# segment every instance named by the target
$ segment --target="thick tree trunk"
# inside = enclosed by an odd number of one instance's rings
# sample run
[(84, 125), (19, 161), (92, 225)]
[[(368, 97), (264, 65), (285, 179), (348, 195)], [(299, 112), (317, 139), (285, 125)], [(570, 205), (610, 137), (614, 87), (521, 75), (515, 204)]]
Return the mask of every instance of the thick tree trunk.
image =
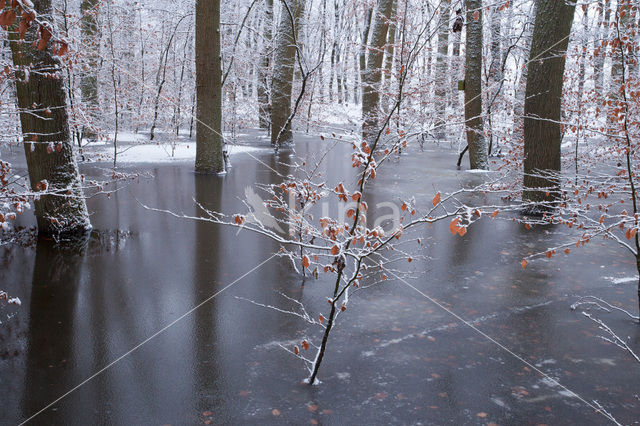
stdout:
[[(10, 43), (13, 61), (17, 69), (30, 69), (28, 76), (23, 70), (16, 72), (16, 89), (28, 171), (32, 190), (38, 192), (47, 187), (47, 195), (42, 195), (35, 202), (35, 213), (40, 233), (52, 235), (72, 235), (85, 234), (91, 227), (77, 166), (73, 151), (68, 121), (66, 95), (62, 78), (62, 68), (59, 59), (51, 54), (51, 45), (41, 51), (36, 49), (38, 25), (34, 23), (27, 32), (23, 42), (18, 41), (17, 24), (9, 32)], [(53, 22), (51, 0), (33, 0), (34, 10), (42, 20)]]
[(259, 69), (258, 86), (258, 90), (259, 125), (261, 129), (269, 129), (270, 123), (270, 110), (268, 81), (270, 71), (272, 52), (272, 45), (273, 7), (273, 0), (266, 0), (264, 13), (263, 48), (261, 63)]
[(201, 173), (220, 173), (225, 171), (223, 148), (222, 121), (222, 76), (220, 20), (220, 0), (196, 0), (196, 87), (197, 97), (196, 152), (195, 171)]
[(272, 80), (271, 139), (271, 143), (277, 146), (284, 143), (291, 143), (293, 139), (290, 116), (291, 112), (291, 99), (293, 86), (294, 72), (299, 39), (298, 28), (304, 9), (304, 0), (283, 0), (283, 7), (276, 40), (274, 66)]
[(484, 132), (482, 112), (482, 47), (483, 43), (482, 18), (482, 0), (466, 0), (465, 4), (467, 12), (466, 47), (465, 97), (465, 117), (467, 141), (469, 149), (470, 169), (488, 169), (488, 148)]
[(576, 4), (557, 0), (538, 0), (536, 16), (528, 69), (525, 101), (524, 138), (524, 185), (523, 200), (536, 202), (555, 201), (560, 195), (557, 175), (561, 169), (561, 106), (566, 54)]
[(380, 89), (381, 91), (382, 69), (385, 43), (389, 26), (388, 22), (392, 12), (393, 0), (380, 0), (378, 4), (377, 11), (371, 34), (371, 42), (365, 71), (362, 75), (362, 96), (363, 138), (365, 141), (370, 142), (374, 139), (379, 129)]
[(440, 19), (438, 29), (438, 49), (436, 63), (436, 80), (435, 97), (437, 117), (435, 123), (436, 129), (435, 134), (437, 139), (444, 139), (446, 135), (446, 114), (450, 92), (450, 82), (448, 70), (449, 59), (448, 55), (449, 39), (449, 29), (451, 2), (450, 0), (442, 0), (440, 4)]
[[(83, 49), (87, 57), (87, 67), (82, 76), (80, 85), (82, 101), (87, 109), (90, 117), (95, 120), (99, 108), (98, 101), (98, 80), (100, 39), (101, 35), (100, 28), (98, 21), (99, 0), (83, 0), (81, 4), (81, 30)], [(85, 127), (83, 131), (84, 136), (90, 138), (95, 138), (96, 135)]]

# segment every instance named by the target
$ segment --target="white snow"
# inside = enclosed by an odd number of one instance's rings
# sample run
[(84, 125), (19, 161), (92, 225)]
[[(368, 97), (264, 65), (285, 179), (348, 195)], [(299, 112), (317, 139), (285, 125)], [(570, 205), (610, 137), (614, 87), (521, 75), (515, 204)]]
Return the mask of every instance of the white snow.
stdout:
[(493, 173), (495, 172), (491, 170), (475, 169), (468, 169), (470, 170), (465, 170), (466, 173), (479, 174), (486, 174)]
[[(195, 161), (196, 147), (195, 142), (186, 143), (183, 142), (175, 144), (174, 148), (168, 144), (153, 144), (123, 145), (119, 150), (117, 157), (117, 163), (162, 163), (191, 161)], [(263, 151), (270, 149), (267, 147), (259, 147), (239, 145), (227, 145), (226, 148), (230, 155)], [(105, 155), (112, 161), (113, 155), (113, 146), (109, 144), (105, 144), (98, 147), (91, 147), (84, 152)]]
[(606, 280), (610, 281), (615, 285), (619, 284), (623, 284), (632, 282), (634, 283), (638, 281), (638, 276), (632, 276), (630, 277), (602, 277)]

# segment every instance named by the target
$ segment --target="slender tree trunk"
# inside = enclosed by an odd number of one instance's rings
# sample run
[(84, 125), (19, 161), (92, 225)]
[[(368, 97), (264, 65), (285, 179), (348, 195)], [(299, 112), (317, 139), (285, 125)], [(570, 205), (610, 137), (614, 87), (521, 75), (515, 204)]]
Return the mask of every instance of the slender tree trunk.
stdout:
[[(452, 32), (451, 35), (453, 39), (452, 43), (453, 45), (453, 49), (451, 61), (451, 74), (453, 77), (454, 86), (454, 91), (452, 97), (452, 107), (454, 111), (459, 111), (459, 93), (457, 90), (457, 85), (458, 81), (462, 79), (461, 71), (463, 67), (462, 61), (460, 55), (461, 40), (461, 36), (462, 32), (459, 32)], [(462, 14), (462, 10), (460, 13)]]
[(365, 18), (365, 23), (363, 31), (361, 38), (361, 43), (359, 55), (359, 67), (360, 85), (363, 89), (364, 92), (364, 76), (367, 70), (367, 52), (369, 48), (369, 35), (372, 21), (373, 17), (373, 8), (366, 9)]
[(197, 95), (196, 152), (195, 171), (201, 173), (220, 173), (225, 171), (223, 148), (222, 121), (222, 74), (221, 51), (220, 16), (220, 0), (196, 0), (196, 87)]
[(609, 38), (610, 27), (612, 23), (611, 20), (611, 2), (603, 0), (600, 1), (599, 6), (602, 9), (600, 13), (601, 19), (598, 28), (601, 42), (599, 54), (594, 59), (594, 73), (596, 77), (596, 91), (602, 92), (604, 89), (604, 67), (607, 49), (607, 45), (606, 42)]
[(555, 175), (561, 171), (561, 105), (566, 53), (575, 10), (575, 3), (553, 0), (538, 0), (535, 24), (528, 68), (524, 115), (524, 185), (523, 200), (538, 202), (558, 200), (559, 194), (559, 181)]
[(362, 92), (363, 140), (371, 143), (379, 129), (379, 122), (380, 96), (384, 50), (389, 25), (388, 22), (391, 16), (393, 0), (380, 0), (378, 4), (375, 20), (371, 33), (371, 43), (365, 71), (362, 76)]
[[(496, 5), (491, 10), (491, 60), (489, 70), (490, 80), (494, 85), (499, 83), (502, 78), (501, 71), (501, 52), (500, 48), (501, 44), (501, 14), (499, 8), (500, 6)], [(495, 88), (492, 88), (492, 92), (495, 92)]]
[(274, 70), (272, 79), (271, 142), (275, 146), (292, 142), (293, 138), (289, 117), (291, 113), (291, 99), (293, 86), (294, 72), (299, 39), (298, 29), (300, 20), (304, 11), (304, 0), (283, 0), (283, 7), (275, 48)]
[[(393, 71), (393, 67), (395, 52), (397, 20), (397, 0), (393, 0), (391, 20), (393, 24), (389, 26), (387, 44), (385, 52), (384, 69), (384, 81), (383, 85), (387, 93), (392, 90), (391, 86)], [(385, 103), (385, 111), (387, 108), (387, 104)]]
[(465, 100), (465, 115), (467, 142), (469, 149), (470, 169), (488, 169), (488, 148), (484, 133), (482, 111), (482, 48), (483, 44), (482, 17), (482, 0), (466, 0), (465, 4), (467, 12), (466, 49)]
[(260, 129), (269, 129), (270, 123), (270, 113), (269, 86), (268, 82), (270, 73), (272, 52), (272, 47), (273, 7), (273, 0), (266, 0), (264, 12), (263, 47), (261, 62), (259, 69), (258, 81), (259, 125)]
[[(99, 68), (100, 28), (98, 21), (98, 16), (100, 0), (82, 0), (81, 7), (81, 13), (82, 15), (80, 23), (83, 50), (87, 58), (87, 67), (82, 76), (80, 85), (82, 101), (87, 109), (92, 121), (96, 119), (96, 115), (99, 109), (98, 100), (98, 76)], [(83, 127), (83, 136), (90, 138), (95, 138), (96, 134), (89, 130), (91, 126)]]
[(183, 48), (183, 55), (178, 86), (178, 91), (177, 104), (175, 112), (176, 137), (178, 137), (180, 132), (180, 127), (182, 120), (182, 100), (183, 84), (188, 55), (190, 50), (189, 48), (192, 44), (193, 40), (191, 36), (191, 28), (189, 28), (187, 34)]
[[(47, 195), (43, 195), (35, 200), (35, 213), (40, 233), (54, 235), (74, 235), (85, 234), (91, 227), (77, 166), (73, 151), (68, 120), (68, 113), (61, 64), (58, 58), (52, 54), (50, 45), (42, 50), (36, 50), (38, 25), (33, 23), (27, 32), (23, 43), (18, 40), (17, 26), (21, 18), (9, 31), (9, 36), (13, 62), (17, 69), (30, 68), (29, 76), (22, 70), (16, 72), (16, 89), (28, 171), (32, 190), (37, 192), (47, 187)], [(34, 9), (42, 20), (53, 22), (51, 0), (33, 0)]]

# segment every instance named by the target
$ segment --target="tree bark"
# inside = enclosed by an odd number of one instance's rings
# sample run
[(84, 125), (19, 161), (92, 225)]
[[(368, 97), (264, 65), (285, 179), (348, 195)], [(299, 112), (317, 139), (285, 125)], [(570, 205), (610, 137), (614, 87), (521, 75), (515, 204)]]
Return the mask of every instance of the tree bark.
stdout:
[(362, 93), (363, 140), (370, 142), (374, 139), (378, 130), (379, 122), (380, 96), (384, 50), (389, 25), (389, 21), (392, 12), (393, 0), (380, 0), (378, 4), (377, 11), (371, 34), (371, 40), (367, 62), (365, 71), (362, 75)]
[(197, 97), (196, 152), (195, 171), (201, 173), (220, 173), (225, 171), (223, 148), (222, 121), (222, 76), (220, 20), (220, 0), (196, 0), (196, 87)]
[[(35, 214), (40, 234), (63, 236), (84, 235), (91, 227), (76, 161), (74, 157), (68, 119), (67, 101), (62, 78), (62, 68), (59, 58), (51, 53), (51, 44), (41, 51), (35, 48), (38, 38), (38, 25), (34, 22), (27, 32), (24, 41), (18, 40), (17, 27), (20, 19), (9, 31), (9, 36), (13, 62), (16, 67), (16, 90), (26, 158), (31, 188), (35, 193), (48, 186), (46, 193), (35, 200)], [(34, 0), (34, 10), (42, 21), (53, 22), (51, 0)], [(23, 69), (29, 69), (28, 75)]]
[(467, 12), (466, 20), (467, 24), (466, 35), (466, 61), (465, 84), (465, 118), (467, 142), (469, 149), (470, 169), (488, 169), (488, 149), (484, 131), (482, 111), (482, 48), (483, 44), (482, 17), (482, 0), (466, 0), (465, 4)]
[(448, 70), (449, 56), (448, 58), (449, 36), (449, 29), (451, 2), (450, 0), (442, 0), (440, 4), (440, 20), (438, 26), (438, 50), (436, 60), (436, 77), (437, 81), (435, 89), (435, 99), (437, 116), (435, 122), (436, 130), (435, 134), (437, 139), (444, 139), (446, 135), (446, 112), (448, 104), (448, 99), (450, 91), (449, 88), (450, 83)]
[(272, 78), (271, 143), (277, 146), (284, 143), (291, 143), (293, 139), (289, 117), (291, 113), (291, 99), (293, 86), (294, 72), (299, 39), (298, 34), (299, 23), (304, 10), (304, 0), (283, 0), (283, 6), (275, 48), (274, 70)]
[(523, 201), (543, 202), (556, 201), (560, 196), (558, 175), (561, 169), (561, 105), (566, 53), (575, 10), (575, 3), (556, 0), (538, 0), (530, 58), (528, 66), (524, 117), (524, 188)]
[(268, 81), (270, 72), (272, 52), (272, 45), (273, 5), (273, 0), (265, 0), (263, 39), (263, 49), (258, 79), (258, 90), (259, 125), (261, 129), (269, 129), (270, 123), (270, 110)]

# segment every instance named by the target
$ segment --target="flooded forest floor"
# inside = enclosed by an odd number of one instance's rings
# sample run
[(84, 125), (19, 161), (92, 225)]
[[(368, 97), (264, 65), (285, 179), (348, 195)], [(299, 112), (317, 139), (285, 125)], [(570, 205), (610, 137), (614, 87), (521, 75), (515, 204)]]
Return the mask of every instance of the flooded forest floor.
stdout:
[[(307, 336), (318, 341), (318, 331), (290, 316), (246, 302), (243, 298), (269, 305), (289, 307), (279, 292), (303, 301), (311, 313), (327, 312), (328, 279), (302, 279), (284, 259), (274, 258), (152, 339), (146, 340), (277, 252), (276, 243), (257, 235), (146, 210), (142, 205), (197, 216), (197, 203), (229, 213), (247, 211), (241, 200), (246, 188), (258, 183), (276, 183), (294, 156), (288, 149), (275, 156), (264, 140), (248, 135), (240, 139), (258, 149), (236, 151), (231, 158), (233, 166), (225, 177), (194, 175), (191, 161), (126, 163), (121, 170), (146, 172), (137, 179), (126, 182), (109, 198), (100, 195), (87, 200), (94, 229), (88, 245), (80, 250), (60, 251), (47, 239), (26, 247), (14, 244), (0, 247), (0, 287), (23, 304), (0, 306), (0, 424), (16, 424), (28, 418), (88, 379), (92, 379), (34, 418), (34, 424), (387, 424), (607, 424), (607, 418), (593, 409), (599, 405), (624, 424), (637, 424), (640, 417), (640, 364), (623, 350), (601, 339), (597, 325), (569, 306), (582, 296), (593, 295), (633, 312), (637, 305), (635, 288), (637, 281), (633, 257), (611, 242), (595, 241), (566, 255), (532, 262), (524, 271), (519, 260), (567, 238), (564, 228), (526, 227), (506, 220), (482, 220), (470, 227), (465, 237), (452, 237), (445, 222), (416, 230), (409, 238), (421, 238), (423, 245), (408, 243), (417, 260), (405, 267), (410, 285), (393, 279), (354, 294), (348, 308), (332, 335), (317, 387), (301, 383), (307, 374), (304, 364), (279, 346), (291, 347)], [(436, 193), (479, 182), (484, 176), (456, 169), (456, 150), (446, 146), (411, 147), (381, 171), (367, 193), (369, 206), (415, 197), (418, 204), (426, 205)], [(622, 314), (593, 311), (633, 348), (640, 349), (640, 327)], [(349, 146), (337, 146), (322, 165), (328, 182), (350, 177)], [(294, 154), (304, 158), (318, 151), (319, 138), (299, 137)], [(108, 164), (81, 164), (83, 174), (98, 179), (108, 173)], [(96, 376), (92, 376), (142, 343), (138, 348)], [(20, 220), (27, 226), (32, 220), (28, 213)]]

